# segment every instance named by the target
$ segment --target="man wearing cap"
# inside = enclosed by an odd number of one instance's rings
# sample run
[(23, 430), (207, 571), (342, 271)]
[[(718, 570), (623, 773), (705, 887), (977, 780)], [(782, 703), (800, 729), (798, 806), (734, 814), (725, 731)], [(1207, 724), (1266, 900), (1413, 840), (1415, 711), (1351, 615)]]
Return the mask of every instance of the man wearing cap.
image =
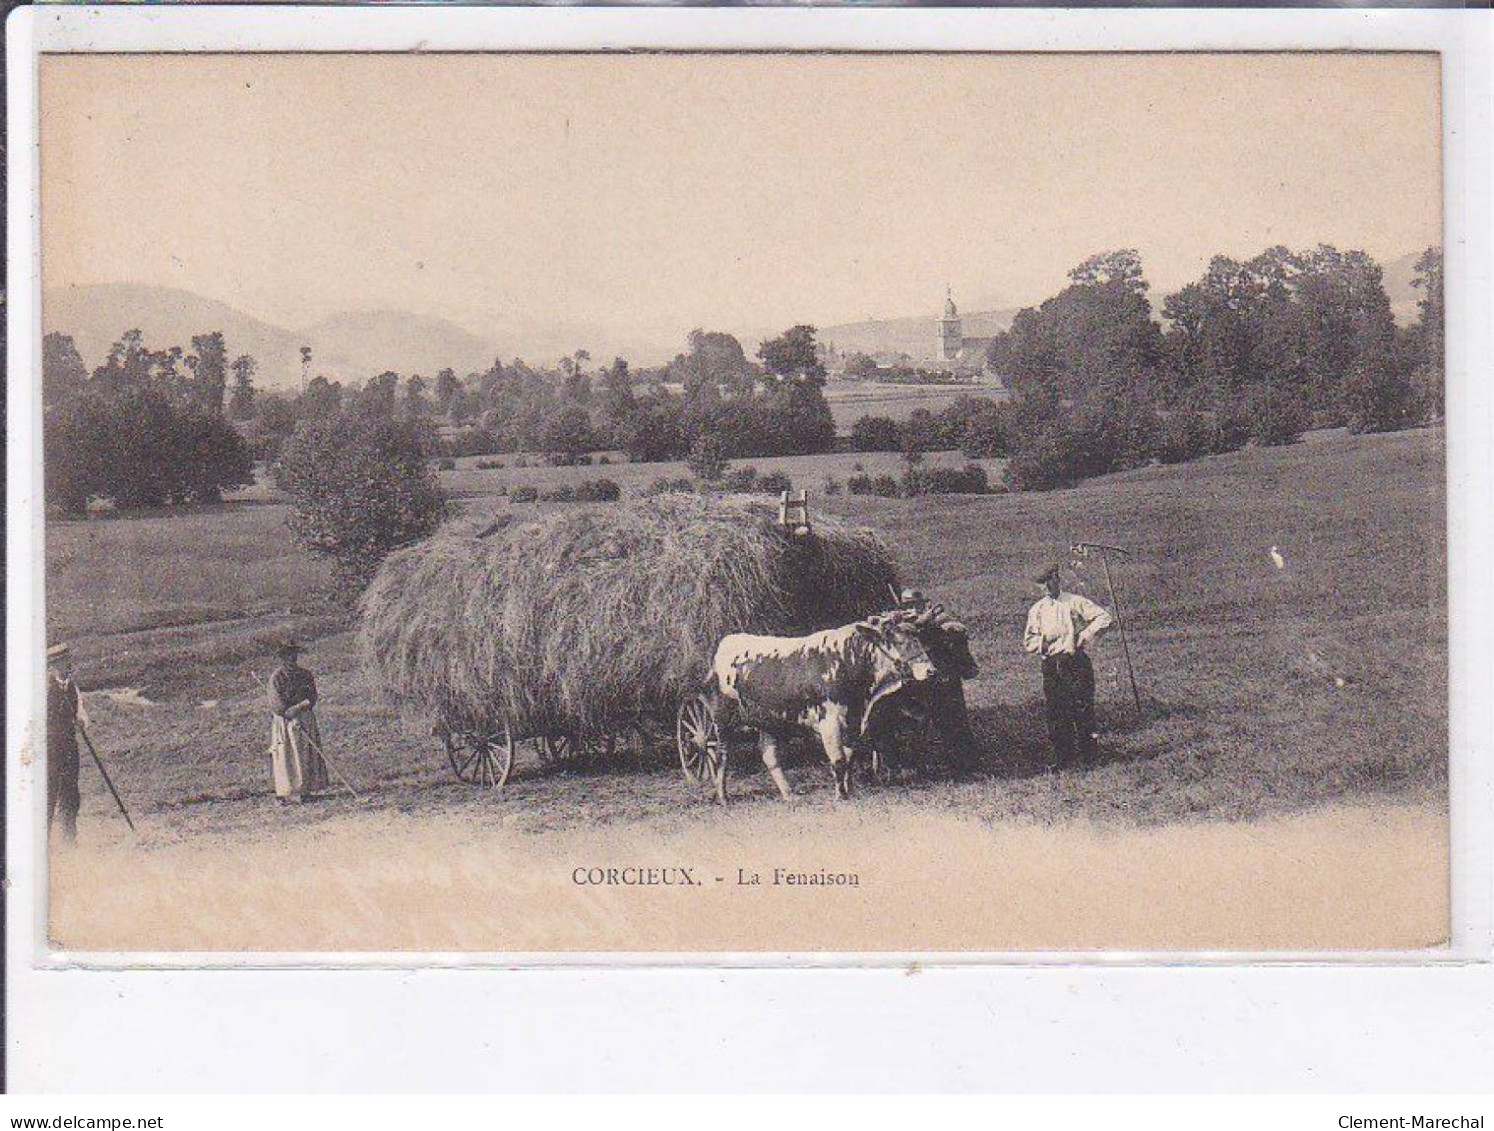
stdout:
[(49, 828), (56, 817), (64, 840), (70, 843), (76, 840), (77, 817), (80, 807), (79, 775), (80, 761), (77, 726), (88, 725), (89, 720), (73, 677), (73, 663), (69, 645), (60, 643), (47, 649), (47, 787)]
[(320, 752), (321, 740), (313, 710), (317, 700), (315, 680), (310, 672), (297, 663), (301, 648), (295, 641), (287, 640), (276, 646), (275, 652), (280, 663), (271, 675), (268, 688), (272, 714), (271, 759), (275, 792), (281, 803), (300, 803), (305, 795), (325, 790), (329, 783), (327, 766)]
[(971, 768), (977, 760), (976, 742), (971, 729), (962, 681), (977, 677), (979, 669), (970, 651), (968, 629), (940, 604), (932, 602), (918, 589), (904, 588), (899, 595), (899, 608), (915, 613), (918, 634), (938, 674), (930, 681), (926, 694), (938, 734), (956, 768), (962, 770)]
[(1086, 763), (1096, 757), (1095, 680), (1093, 667), (1085, 647), (1110, 627), (1114, 620), (1107, 610), (1082, 595), (1061, 591), (1059, 564), (1055, 563), (1035, 578), (1045, 594), (1029, 610), (1024, 637), (1024, 650), (1041, 657), (1048, 726), (1055, 760), (1049, 769), (1072, 762), (1076, 749)]

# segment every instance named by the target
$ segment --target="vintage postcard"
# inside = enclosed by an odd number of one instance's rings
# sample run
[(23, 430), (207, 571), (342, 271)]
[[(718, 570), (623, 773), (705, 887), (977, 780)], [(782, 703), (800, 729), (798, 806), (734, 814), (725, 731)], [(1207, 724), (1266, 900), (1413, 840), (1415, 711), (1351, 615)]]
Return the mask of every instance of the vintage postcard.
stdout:
[(1437, 53), (656, 54), (44, 54), (39, 63), (46, 658), (45, 743), (31, 765), (49, 821), (46, 931), (57, 952), (455, 952), (551, 955), (1438, 951), (1450, 941), (1448, 553), (1444, 370), (1441, 61)]

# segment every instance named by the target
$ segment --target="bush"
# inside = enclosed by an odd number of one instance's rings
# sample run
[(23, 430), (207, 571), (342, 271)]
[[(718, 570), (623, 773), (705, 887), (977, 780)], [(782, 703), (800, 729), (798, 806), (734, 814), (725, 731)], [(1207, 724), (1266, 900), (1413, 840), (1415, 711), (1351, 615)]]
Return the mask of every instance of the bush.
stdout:
[(1310, 411), (1305, 401), (1293, 390), (1259, 385), (1245, 397), (1244, 407), (1249, 424), (1251, 439), (1259, 446), (1278, 446), (1297, 442), (1310, 423)]
[(651, 482), (646, 491), (646, 495), (653, 496), (671, 493), (695, 493), (695, 481), (688, 477), (671, 478), (667, 477), (658, 477)]
[(723, 487), (726, 491), (742, 493), (750, 493), (757, 489), (758, 485), (757, 479), (758, 475), (756, 468), (750, 465), (727, 472), (723, 481)]
[(502, 460), (478, 460), (475, 465), (476, 470), (501, 470), (505, 468), (505, 462)]
[(1442, 372), (1430, 366), (1418, 366), (1410, 375), (1411, 393), (1411, 407), (1413, 418), (1418, 422), (1440, 419), (1445, 413), (1445, 385)]
[(727, 467), (723, 444), (715, 435), (707, 433), (697, 437), (691, 446), (686, 465), (695, 476), (708, 483), (714, 483), (720, 480)]
[(870, 476), (863, 473), (851, 476), (847, 481), (847, 489), (850, 495), (868, 495), (873, 493), (874, 482)]
[(1251, 432), (1250, 415), (1241, 399), (1236, 398), (1221, 405), (1215, 412), (1212, 450), (1217, 454), (1238, 451), (1249, 441)]
[(441, 471), (454, 471), (456, 468), (456, 463), (454, 459), (449, 457), (441, 457), (433, 461), (436, 470)]
[(415, 422), (372, 418), (366, 415), (341, 415), (304, 421), (286, 443), (275, 467), (275, 484), (291, 497), (295, 509), (287, 522), (297, 542), (314, 554), (331, 559), (335, 584), (342, 596), (351, 598), (366, 585), (387, 553), (431, 535), (448, 511), (448, 503), (429, 461), (424, 430)]
[(902, 430), (897, 422), (888, 417), (865, 415), (855, 421), (852, 427), (850, 439), (853, 449), (860, 452), (900, 451)]
[(900, 441), (899, 450), (903, 452), (914, 451), (923, 452), (942, 449), (945, 445), (938, 418), (928, 409), (920, 408), (914, 410), (900, 428)]
[(1093, 407), (1058, 421), (1059, 450), (1072, 468), (1077, 480), (1107, 474), (1117, 469), (1125, 455), (1126, 432), (1108, 417), (1101, 407)]
[(1025, 430), (1015, 434), (1013, 456), (1004, 473), (1008, 486), (1020, 490), (1044, 490), (1072, 486), (1085, 479), (1147, 464), (1157, 452), (1160, 441), (1161, 418), (1148, 403), (1116, 398), (1096, 401), (1040, 424), (1030, 420)]
[(900, 497), (903, 492), (897, 478), (891, 475), (884, 474), (876, 477), (872, 482), (872, 493), (881, 497)]
[(840, 496), (843, 492), (843, 485), (839, 480), (831, 476), (827, 476), (824, 481), (823, 486), (824, 494), (828, 497), (833, 497)]
[(909, 494), (983, 494), (989, 490), (989, 480), (985, 470), (980, 464), (970, 463), (961, 468), (941, 467), (916, 470), (908, 478), (907, 485)]
[(509, 500), (514, 503), (530, 503), (538, 501), (539, 496), (538, 489), (531, 485), (519, 485), (511, 488), (508, 493)]
[(1040, 491), (1073, 486), (1085, 477), (1085, 463), (1077, 435), (1065, 419), (1052, 422), (1027, 438), (1016, 450), (1004, 471), (1004, 477), (1011, 489)]
[(1008, 424), (1007, 415), (993, 402), (983, 402), (981, 407), (970, 415), (966, 422), (959, 449), (968, 458), (973, 459), (1006, 457), (1011, 451), (1011, 429)]
[(175, 478), (170, 495), (171, 502), (189, 501), (200, 503), (215, 503), (221, 501), (223, 491), (248, 486), (254, 482), (253, 459), (248, 447), (235, 429), (220, 415), (186, 410), (176, 428), (179, 440)]
[(542, 448), (554, 466), (568, 466), (578, 464), (583, 458), (590, 459), (585, 454), (597, 447), (599, 438), (593, 430), (588, 412), (578, 405), (570, 405), (557, 412), (546, 421), (543, 429)]
[[(990, 398), (961, 395), (936, 415), (940, 448), (964, 450), (972, 428), (979, 427), (987, 433), (986, 440), (990, 440), (990, 421), (1000, 421), (1002, 415), (999, 404)], [(990, 455), (1005, 455), (1005, 450), (998, 452), (992, 451)]]
[(757, 484), (758, 491), (775, 495), (792, 489), (792, 482), (789, 476), (781, 471), (773, 471), (759, 478)]
[(1155, 408), (1148, 404), (1136, 408), (1125, 415), (1122, 427), (1122, 451), (1115, 470), (1123, 470), (1147, 466), (1155, 460), (1160, 440), (1162, 418)]
[(596, 464), (599, 466), (610, 466), (612, 462), (611, 458), (605, 454), (599, 454), (596, 459)]
[(859, 460), (853, 464), (852, 472), (859, 473), (863, 473), (865, 470), (864, 466)]
[(1409, 379), (1385, 359), (1371, 355), (1358, 360), (1347, 376), (1343, 392), (1346, 421), (1351, 432), (1356, 434), (1393, 431), (1409, 427), (1422, 418), (1416, 407), (1413, 386)]
[(1191, 411), (1180, 411), (1171, 414), (1163, 420), (1160, 427), (1157, 448), (1157, 457), (1163, 464), (1178, 464), (1199, 458), (1210, 453), (1213, 449), (1215, 428), (1213, 422), (1202, 413)]
[(120, 508), (158, 507), (178, 503), (211, 503), (221, 501), (223, 492), (254, 483), (252, 450), (239, 433), (221, 416), (178, 404), (155, 392), (142, 390), (118, 396), (84, 393), (46, 412), (44, 423), (44, 471), (48, 504), (68, 514), (85, 514), (90, 498), (107, 499)]
[(558, 502), (572, 502), (577, 501), (577, 493), (575, 488), (568, 484), (563, 484), (553, 488), (539, 493), (539, 499), (543, 501)]
[[(1308, 414), (1308, 428), (1315, 430), (1328, 429), (1351, 425), (1351, 420), (1345, 405), (1333, 405), (1311, 409)], [(1344, 380), (1348, 381), (1348, 374)]]
[(465, 428), (450, 435), (441, 440), (438, 446), (439, 454), (452, 457), (492, 455), (502, 450), (499, 440), (491, 431), (480, 428)]
[(619, 500), (622, 495), (621, 485), (610, 479), (604, 477), (592, 480), (585, 480), (578, 485), (575, 492), (576, 500), (582, 502), (611, 502)]

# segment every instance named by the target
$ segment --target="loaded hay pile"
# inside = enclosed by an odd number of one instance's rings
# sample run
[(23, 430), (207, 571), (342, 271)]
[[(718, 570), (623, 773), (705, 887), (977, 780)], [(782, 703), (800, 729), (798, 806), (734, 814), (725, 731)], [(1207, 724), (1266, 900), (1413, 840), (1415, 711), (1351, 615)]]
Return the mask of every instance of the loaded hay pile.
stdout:
[(837, 625), (888, 607), (898, 577), (888, 550), (875, 533), (828, 518), (818, 518), (812, 535), (792, 537), (777, 526), (775, 507), (756, 502), (671, 495), (604, 507), (558, 511), (481, 534), (448, 532), (389, 556), (363, 597), (360, 648), (370, 682), (389, 700), (457, 730), (508, 720), (517, 735), (606, 732), (645, 715), (672, 715), (681, 697), (701, 686), (720, 638), (730, 632), (803, 633)]

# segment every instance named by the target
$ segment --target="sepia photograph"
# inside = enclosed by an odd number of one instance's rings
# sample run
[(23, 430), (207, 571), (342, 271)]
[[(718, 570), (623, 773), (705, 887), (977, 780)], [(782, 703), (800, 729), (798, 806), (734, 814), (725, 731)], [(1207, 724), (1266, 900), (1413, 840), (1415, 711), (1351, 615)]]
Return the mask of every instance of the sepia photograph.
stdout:
[(46, 811), (46, 933), (55, 954), (347, 952), (652, 955), (1443, 952), (1451, 940), (1442, 67), (1437, 52), (42, 54), (38, 64), (46, 669), (45, 736), (26, 761)]

